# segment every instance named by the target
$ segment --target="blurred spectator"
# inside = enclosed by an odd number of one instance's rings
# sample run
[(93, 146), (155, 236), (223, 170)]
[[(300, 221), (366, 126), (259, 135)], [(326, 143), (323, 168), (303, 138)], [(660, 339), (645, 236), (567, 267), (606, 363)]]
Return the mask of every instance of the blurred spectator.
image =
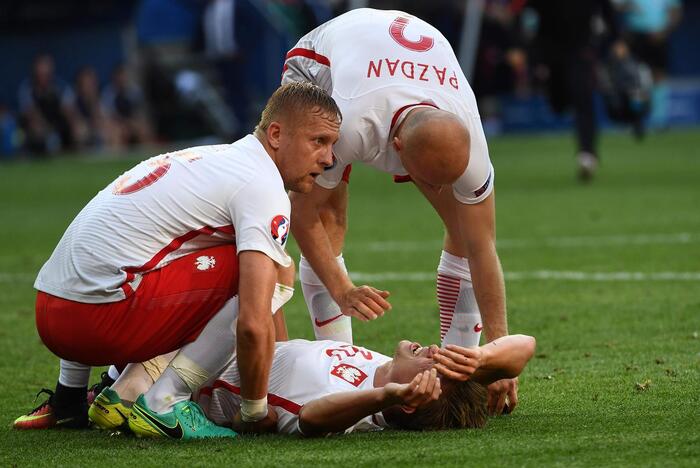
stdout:
[(311, 5), (306, 0), (273, 0), (268, 2), (268, 8), (275, 12), (279, 13), (280, 18), (284, 19), (285, 25), (291, 36), (296, 40), (320, 24)]
[(653, 127), (666, 127), (666, 100), (668, 91), (665, 82), (668, 57), (668, 38), (670, 34), (680, 23), (682, 16), (682, 5), (680, 0), (614, 0), (617, 6), (623, 14), (625, 33), (625, 38), (634, 56), (651, 67), (655, 85), (652, 94), (652, 107), (649, 125)]
[(51, 153), (64, 149), (72, 147), (74, 143), (74, 135), (71, 123), (71, 119), (74, 114), (73, 101), (73, 94), (69, 87), (60, 79), (54, 76), (54, 60), (49, 54), (41, 54), (34, 59), (31, 77), (23, 81), (18, 91), (19, 108), (21, 125), (25, 133), (25, 145), (27, 150), (32, 153), (39, 154)]
[(225, 93), (227, 103), (235, 115), (236, 121), (232, 125), (234, 138), (238, 138), (244, 134), (245, 125), (248, 121), (249, 107), (249, 101), (245, 77), (245, 63), (240, 53), (239, 45), (236, 36), (239, 32), (237, 26), (241, 16), (241, 2), (234, 0), (209, 0), (203, 16), (203, 25), (204, 47), (206, 55), (214, 64), (219, 74)]
[(601, 19), (609, 41), (619, 37), (614, 10), (609, 0), (564, 1), (558, 0), (530, 0), (526, 5), (537, 13), (538, 21), (532, 52), (535, 77), (544, 83), (550, 105), (555, 112), (560, 113), (573, 107), (577, 144), (578, 174), (580, 179), (586, 181), (592, 177), (599, 164), (599, 155), (597, 149), (597, 125), (594, 106), (595, 68), (598, 49), (598, 32), (594, 30), (594, 26), (599, 25), (594, 19)]
[(153, 142), (153, 131), (145, 109), (143, 95), (139, 87), (130, 82), (127, 69), (124, 65), (120, 65), (112, 73), (111, 82), (105, 89), (102, 96), (102, 103), (110, 123), (109, 127), (111, 132), (110, 143), (115, 149), (119, 149), (137, 144), (149, 143)]
[(19, 131), (16, 119), (5, 104), (0, 103), (0, 160), (12, 158), (16, 153), (19, 147)]
[(473, 73), (472, 85), (479, 103), (479, 107), (485, 131), (497, 133), (499, 131), (500, 97), (515, 92), (521, 94), (527, 90), (528, 83), (526, 55), (522, 49), (512, 48), (516, 38), (517, 20), (512, 0), (486, 0), (483, 15), (476, 62)]
[(75, 115), (74, 122), (76, 145), (82, 148), (97, 148), (106, 144), (111, 133), (100, 98), (99, 84), (97, 74), (94, 68), (86, 66), (79, 70), (76, 76), (75, 87)]

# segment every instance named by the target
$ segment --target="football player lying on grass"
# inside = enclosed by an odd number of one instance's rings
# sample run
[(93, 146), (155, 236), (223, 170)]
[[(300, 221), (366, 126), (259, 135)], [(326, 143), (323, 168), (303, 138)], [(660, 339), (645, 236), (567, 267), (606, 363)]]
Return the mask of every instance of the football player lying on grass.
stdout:
[[(486, 386), (495, 381), (518, 376), (534, 353), (535, 338), (524, 335), (504, 336), (476, 349), (450, 345), (445, 350), (433, 345), (425, 347), (410, 341), (399, 341), (392, 358), (364, 348), (340, 342), (295, 340), (277, 343), (270, 376), (268, 400), (276, 426), (256, 429), (309, 436), (320, 436), (335, 433), (378, 430), (389, 428), (412, 430), (431, 430), (455, 428), (478, 428), (485, 425), (487, 417)], [(126, 402), (135, 400), (140, 393), (147, 391), (160, 368), (167, 366), (168, 356), (156, 361), (129, 365), (118, 380), (99, 395), (90, 409), (90, 417), (100, 427), (107, 429), (122, 428), (130, 411)], [(216, 378), (208, 382), (193, 398), (201, 407), (208, 418), (221, 426), (230, 426), (239, 431), (247, 431), (239, 416), (240, 398), (238, 363), (235, 358)], [(160, 433), (154, 432), (153, 436), (177, 437), (177, 428), (159, 427)]]

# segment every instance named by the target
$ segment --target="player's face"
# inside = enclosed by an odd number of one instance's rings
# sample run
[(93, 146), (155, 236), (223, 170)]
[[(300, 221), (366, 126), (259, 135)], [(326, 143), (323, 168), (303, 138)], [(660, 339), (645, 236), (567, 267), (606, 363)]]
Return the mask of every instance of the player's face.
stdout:
[(394, 353), (392, 369), (391, 380), (396, 383), (408, 383), (420, 372), (430, 369), (434, 364), (432, 357), (439, 349), (437, 345), (432, 345), (424, 347), (419, 344), (420, 343), (403, 340), (397, 346)]
[(281, 128), (278, 166), (287, 189), (297, 192), (306, 193), (311, 191), (316, 177), (332, 164), (332, 146), (338, 140), (340, 124), (335, 116), (316, 109), (311, 112), (300, 122), (289, 122)]

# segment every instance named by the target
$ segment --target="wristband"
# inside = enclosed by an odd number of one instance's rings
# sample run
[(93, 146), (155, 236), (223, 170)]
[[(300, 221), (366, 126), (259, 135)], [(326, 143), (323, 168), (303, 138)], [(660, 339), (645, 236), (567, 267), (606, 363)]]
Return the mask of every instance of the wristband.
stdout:
[(265, 418), (268, 414), (268, 406), (267, 397), (256, 400), (242, 399), (240, 408), (241, 410), (241, 418), (243, 422), (257, 422)]

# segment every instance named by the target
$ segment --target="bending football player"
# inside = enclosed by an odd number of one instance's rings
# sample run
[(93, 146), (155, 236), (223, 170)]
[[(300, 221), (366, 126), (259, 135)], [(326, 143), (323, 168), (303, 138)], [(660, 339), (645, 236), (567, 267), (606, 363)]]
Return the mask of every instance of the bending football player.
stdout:
[[(518, 376), (534, 353), (535, 338), (523, 335), (512, 335), (499, 338), (481, 347), (467, 348), (451, 345), (441, 349), (435, 345), (424, 347), (409, 341), (399, 341), (392, 358), (371, 350), (342, 342), (295, 340), (277, 343), (270, 375), (268, 399), (270, 413), (276, 420), (275, 432), (311, 436), (390, 428), (413, 430), (429, 430), (455, 428), (478, 428), (484, 426), (487, 417), (486, 386), (495, 381)], [(111, 429), (123, 426), (129, 413), (127, 400), (133, 401), (157, 379), (159, 370), (165, 368), (171, 356), (164, 356), (141, 364), (130, 364), (114, 385), (101, 393), (90, 410), (90, 416), (99, 427)], [(208, 418), (219, 425), (241, 430), (240, 409), (240, 375), (237, 358), (192, 397), (204, 410)], [(162, 427), (163, 436), (170, 436), (178, 427)]]
[[(496, 246), (495, 175), (473, 92), (447, 39), (435, 27), (407, 13), (360, 8), (336, 17), (308, 33), (287, 53), (281, 82), (307, 81), (319, 85), (334, 97), (344, 117), (338, 142), (333, 147), (333, 165), (319, 175), (310, 192), (290, 195), (295, 220), (291, 229), (303, 255), (299, 265), (301, 285), (317, 338), (352, 342), (351, 316), (361, 320), (374, 320), (390, 309), (389, 293), (366, 285), (356, 286), (347, 273), (342, 253), (347, 227), (348, 186), (351, 166), (360, 162), (393, 175), (396, 182), (411, 181), (435, 209), (446, 229), (436, 277), (442, 345), (452, 344), (468, 347), (479, 345), (482, 329), (487, 342), (508, 334), (505, 286)], [(507, 399), (511, 410), (517, 403), (517, 378), (494, 383), (489, 388), (490, 409), (500, 415)]]

